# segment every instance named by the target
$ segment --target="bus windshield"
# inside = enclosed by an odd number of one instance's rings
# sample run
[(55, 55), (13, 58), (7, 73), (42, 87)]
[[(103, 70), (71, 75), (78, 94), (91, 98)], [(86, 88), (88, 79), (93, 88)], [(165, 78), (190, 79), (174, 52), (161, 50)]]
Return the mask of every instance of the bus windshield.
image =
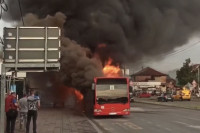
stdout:
[(127, 80), (122, 78), (123, 79), (115, 79), (110, 78), (108, 79), (99, 79), (97, 80), (96, 89), (96, 97), (98, 104), (111, 103), (127, 103), (128, 101), (128, 95)]

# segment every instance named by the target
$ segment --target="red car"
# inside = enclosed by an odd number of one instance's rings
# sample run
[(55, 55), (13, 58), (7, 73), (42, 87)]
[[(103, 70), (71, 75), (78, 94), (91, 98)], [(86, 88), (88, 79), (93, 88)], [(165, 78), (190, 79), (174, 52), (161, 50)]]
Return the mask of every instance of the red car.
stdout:
[(148, 92), (144, 92), (142, 93), (141, 93), (137, 96), (140, 98), (147, 98), (151, 97), (151, 94), (147, 93)]

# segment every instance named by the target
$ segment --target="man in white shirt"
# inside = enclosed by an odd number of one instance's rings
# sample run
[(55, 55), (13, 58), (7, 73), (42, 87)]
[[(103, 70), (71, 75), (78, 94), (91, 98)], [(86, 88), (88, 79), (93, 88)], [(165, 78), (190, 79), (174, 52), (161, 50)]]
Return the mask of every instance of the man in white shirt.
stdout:
[(27, 96), (28, 95), (24, 94), (23, 99), (22, 97), (19, 101), (19, 106), (20, 120), (20, 128), (21, 130), (23, 123), (25, 127), (27, 119), (28, 105), (27, 100)]
[(27, 98), (28, 106), (28, 111), (27, 122), (26, 129), (26, 133), (29, 133), (29, 129), (31, 120), (32, 117), (33, 120), (33, 133), (37, 133), (36, 130), (37, 126), (36, 128), (37, 113), (37, 111), (40, 106), (40, 100), (39, 96), (35, 96), (35, 92), (36, 91), (32, 90), (30, 92), (31, 95)]

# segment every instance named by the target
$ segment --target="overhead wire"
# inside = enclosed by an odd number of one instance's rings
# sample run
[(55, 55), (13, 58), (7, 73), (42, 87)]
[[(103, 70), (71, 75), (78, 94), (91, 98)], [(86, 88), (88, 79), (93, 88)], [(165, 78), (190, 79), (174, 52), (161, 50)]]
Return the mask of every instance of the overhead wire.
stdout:
[(200, 40), (198, 41), (197, 41), (193, 43), (187, 47), (173, 52), (167, 54), (163, 54), (160, 56), (172, 56), (183, 52), (199, 44), (200, 44)]
[(21, 5), (21, 4), (20, 0), (18, 0), (19, 7), (20, 11), (21, 19), (22, 19), (23, 27), (25, 25), (24, 21), (23, 16)]
[[(158, 55), (163, 58), (168, 58), (168, 57), (176, 55), (185, 51), (195, 46), (200, 44), (200, 40), (199, 40), (195, 42), (189, 45), (189, 46), (179, 50), (169, 53), (163, 54)], [(147, 60), (142, 60), (143, 65), (146, 61)], [(137, 65), (140, 66), (140, 64)]]

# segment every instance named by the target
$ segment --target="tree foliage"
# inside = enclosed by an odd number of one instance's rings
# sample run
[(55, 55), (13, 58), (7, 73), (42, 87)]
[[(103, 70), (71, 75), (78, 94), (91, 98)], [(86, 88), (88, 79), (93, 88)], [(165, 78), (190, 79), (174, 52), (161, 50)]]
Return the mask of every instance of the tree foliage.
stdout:
[(191, 61), (189, 57), (188, 60), (187, 58), (183, 64), (183, 66), (179, 69), (181, 70), (177, 70), (176, 73), (177, 76), (176, 77), (178, 80), (178, 84), (182, 86), (187, 84), (189, 81), (190, 83), (194, 80), (196, 80), (196, 78), (195, 74), (192, 70), (192, 66), (190, 66)]

